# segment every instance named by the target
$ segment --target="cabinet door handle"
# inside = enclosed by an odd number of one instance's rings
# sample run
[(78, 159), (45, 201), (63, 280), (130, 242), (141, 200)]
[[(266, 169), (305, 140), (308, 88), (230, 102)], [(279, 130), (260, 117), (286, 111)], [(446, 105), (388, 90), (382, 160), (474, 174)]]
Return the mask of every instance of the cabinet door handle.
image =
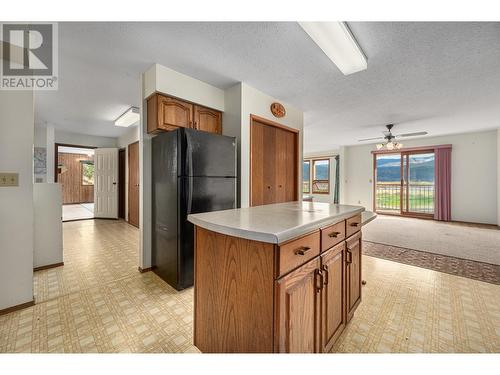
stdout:
[(328, 267), (326, 264), (322, 266), (322, 270), (324, 271), (325, 275), (324, 280), (324, 284), (325, 286), (328, 285), (329, 280), (329, 276)]
[[(323, 281), (324, 283), (322, 271), (320, 269), (316, 269), (315, 272), (315, 284), (316, 292), (319, 293), (323, 288)], [(318, 281), (319, 278), (319, 283)]]
[(340, 233), (341, 235), (341, 232), (333, 232), (327, 235), (331, 238), (337, 238)]
[(295, 255), (306, 255), (306, 252), (310, 250), (311, 248), (306, 246), (302, 246), (300, 247), (296, 250), (295, 251)]
[(354, 227), (358, 227), (360, 224), (361, 223), (353, 222), (355, 223), (350, 223), (350, 226)]
[(346, 263), (350, 264), (351, 262), (352, 264), (352, 253), (348, 248), (346, 251)]

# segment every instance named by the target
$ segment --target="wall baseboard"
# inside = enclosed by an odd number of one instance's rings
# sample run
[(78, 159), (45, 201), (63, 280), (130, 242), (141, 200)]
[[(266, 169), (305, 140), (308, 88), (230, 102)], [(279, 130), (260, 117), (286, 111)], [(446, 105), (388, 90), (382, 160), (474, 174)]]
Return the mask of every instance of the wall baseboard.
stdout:
[(0, 310), (0, 316), (3, 315), (19, 310), (33, 306), (35, 303), (34, 298), (33, 300), (22, 304), (17, 305), (4, 309)]
[(138, 267), (139, 272), (142, 273), (148, 272), (153, 270), (153, 267), (144, 268), (144, 269), (140, 267)]
[(64, 266), (64, 262), (59, 262), (61, 263), (56, 263), (43, 266), (37, 267), (36, 266), (33, 270), (34, 272), (47, 269), (63, 266)]

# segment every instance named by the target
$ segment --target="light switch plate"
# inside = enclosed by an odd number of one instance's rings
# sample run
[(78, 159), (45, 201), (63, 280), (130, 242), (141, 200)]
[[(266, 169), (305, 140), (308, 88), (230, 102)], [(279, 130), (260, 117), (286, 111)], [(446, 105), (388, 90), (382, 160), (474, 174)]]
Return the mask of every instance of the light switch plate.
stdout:
[(19, 174), (17, 173), (4, 173), (0, 172), (0, 187), (12, 187), (19, 186), (19, 183), (18, 178)]

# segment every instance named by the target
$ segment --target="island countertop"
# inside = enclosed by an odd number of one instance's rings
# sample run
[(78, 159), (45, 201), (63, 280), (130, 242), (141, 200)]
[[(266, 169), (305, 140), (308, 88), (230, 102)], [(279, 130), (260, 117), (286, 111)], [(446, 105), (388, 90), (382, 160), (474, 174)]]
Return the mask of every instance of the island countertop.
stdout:
[(364, 207), (360, 206), (335, 204), (315, 202), (297, 202), (291, 202), (227, 210), (188, 215), (188, 219), (191, 223), (208, 230), (236, 237), (258, 241), (277, 244), (299, 237), (316, 229), (339, 222), (365, 211)]

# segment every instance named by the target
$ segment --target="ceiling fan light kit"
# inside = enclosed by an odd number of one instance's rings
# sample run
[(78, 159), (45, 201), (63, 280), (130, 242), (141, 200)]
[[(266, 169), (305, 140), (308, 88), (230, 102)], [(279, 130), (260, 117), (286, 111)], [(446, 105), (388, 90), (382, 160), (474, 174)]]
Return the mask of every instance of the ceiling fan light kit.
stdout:
[(397, 135), (393, 135), (391, 130), (395, 124), (386, 124), (387, 131), (381, 132), (384, 134), (384, 138), (381, 137), (361, 139), (357, 140), (360, 142), (373, 140), (380, 139), (384, 139), (386, 142), (376, 144), (377, 150), (383, 150), (384, 148), (389, 151), (402, 149), (403, 145), (404, 144), (394, 141), (396, 137), (409, 137), (426, 135), (429, 134), (425, 131), (412, 133), (401, 134)]
[(377, 150), (381, 150), (385, 147), (386, 149), (390, 151), (395, 149), (398, 150), (402, 148), (403, 146), (403, 144), (396, 142), (388, 141), (390, 142), (384, 143), (386, 144), (382, 143), (376, 145), (377, 149)]

